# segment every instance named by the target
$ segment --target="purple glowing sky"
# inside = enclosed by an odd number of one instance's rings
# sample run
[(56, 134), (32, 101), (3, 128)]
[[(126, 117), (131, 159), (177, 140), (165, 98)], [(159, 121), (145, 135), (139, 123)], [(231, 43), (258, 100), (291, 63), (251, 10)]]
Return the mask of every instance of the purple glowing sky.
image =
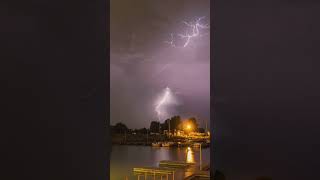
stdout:
[(111, 48), (110, 52), (111, 60), (110, 68), (111, 88), (110, 94), (111, 100), (111, 124), (118, 122), (123, 122), (131, 128), (135, 128), (148, 127), (151, 121), (158, 119), (155, 110), (155, 103), (159, 96), (167, 86), (171, 89), (178, 103), (170, 107), (169, 114), (185, 117), (193, 116), (198, 118), (202, 121), (209, 120), (210, 116), (210, 39), (209, 35), (198, 37), (192, 41), (191, 45), (184, 48), (174, 48), (163, 42), (170, 40), (170, 33), (185, 33), (186, 26), (181, 21), (191, 21), (198, 17), (206, 16), (204, 22), (209, 23), (210, 11), (209, 0), (195, 1), (185, 1), (159, 0), (155, 1), (145, 0), (134, 1), (130, 0), (111, 0)]

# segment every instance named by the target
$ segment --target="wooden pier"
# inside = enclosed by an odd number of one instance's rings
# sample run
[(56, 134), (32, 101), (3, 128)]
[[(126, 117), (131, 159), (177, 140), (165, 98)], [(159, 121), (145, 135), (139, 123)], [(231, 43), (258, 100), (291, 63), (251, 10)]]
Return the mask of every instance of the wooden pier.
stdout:
[(164, 176), (167, 180), (170, 178), (168, 177), (172, 177), (172, 180), (174, 180), (175, 173), (175, 169), (167, 168), (158, 168), (150, 167), (147, 167), (143, 168), (135, 168), (133, 169), (134, 175), (138, 176), (138, 180), (140, 180), (141, 175), (145, 180), (149, 177), (151, 176), (155, 180), (156, 180), (157, 177), (160, 177), (161, 179), (162, 180)]
[(199, 167), (195, 163), (191, 163), (183, 161), (169, 161), (165, 160), (159, 162), (159, 167), (149, 167), (133, 168), (134, 175), (138, 176), (138, 180), (143, 180), (141, 179), (146, 180), (152, 176), (153, 180), (158, 180), (160, 177), (160, 180), (174, 180), (175, 178), (175, 174), (179, 174), (178, 173), (182, 174), (184, 180), (189, 180), (198, 179), (209, 180), (210, 178), (209, 165), (205, 166), (203, 166), (207, 168), (200, 170)]
[(159, 162), (159, 166), (166, 167), (172, 167), (183, 168), (191, 166), (194, 166), (195, 164), (196, 163), (192, 163), (183, 161), (172, 161), (164, 160)]

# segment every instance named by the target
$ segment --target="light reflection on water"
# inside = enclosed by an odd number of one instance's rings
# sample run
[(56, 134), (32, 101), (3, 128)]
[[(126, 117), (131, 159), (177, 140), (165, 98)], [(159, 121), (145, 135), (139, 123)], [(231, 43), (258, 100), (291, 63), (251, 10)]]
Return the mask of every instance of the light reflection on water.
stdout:
[(187, 151), (187, 155), (186, 162), (190, 163), (194, 163), (195, 162), (194, 157), (194, 153), (190, 147), (189, 147), (185, 150)]
[[(135, 167), (158, 167), (159, 161), (164, 160), (183, 161), (199, 163), (199, 149), (190, 148), (189, 151), (186, 147), (182, 148), (169, 148), (161, 147), (139, 146), (120, 146), (116, 145), (112, 147), (110, 166), (110, 170), (111, 180), (124, 180), (127, 175), (129, 180), (133, 179), (137, 179), (137, 177), (134, 177), (131, 170)], [(209, 163), (210, 159), (210, 149), (202, 149), (202, 159), (204, 163)]]

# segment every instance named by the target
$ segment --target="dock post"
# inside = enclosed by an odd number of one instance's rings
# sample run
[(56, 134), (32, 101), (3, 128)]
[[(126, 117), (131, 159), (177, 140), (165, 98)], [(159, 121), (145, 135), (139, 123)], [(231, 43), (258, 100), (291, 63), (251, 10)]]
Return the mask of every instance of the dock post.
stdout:
[(144, 179), (147, 180), (147, 173), (145, 173)]
[(154, 170), (154, 180), (156, 180), (156, 172)]
[(169, 174), (167, 174), (167, 180), (169, 180)]
[(175, 175), (173, 170), (172, 175), (172, 180), (174, 180)]

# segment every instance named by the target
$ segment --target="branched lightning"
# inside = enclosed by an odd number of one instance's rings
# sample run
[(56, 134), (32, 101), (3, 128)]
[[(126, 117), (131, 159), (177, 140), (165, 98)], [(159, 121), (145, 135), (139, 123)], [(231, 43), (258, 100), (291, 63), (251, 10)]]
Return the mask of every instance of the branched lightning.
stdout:
[[(186, 31), (186, 33), (184, 34), (177, 34), (180, 38), (185, 39), (184, 43), (182, 47), (187, 47), (190, 43), (192, 38), (198, 37), (202, 37), (203, 35), (204, 34), (200, 34), (200, 29), (207, 29), (211, 27), (207, 24), (201, 24), (201, 20), (205, 18), (206, 17), (200, 17), (194, 22), (189, 22), (183, 21), (184, 24), (189, 27)], [(171, 41), (164, 41), (169, 44), (173, 47), (177, 47), (174, 42), (173, 34), (171, 34)]]
[[(175, 42), (175, 36), (172, 32), (170, 35), (170, 41), (164, 41), (164, 43), (168, 44), (172, 47), (177, 48), (184, 48), (188, 46), (192, 40), (193, 38), (200, 37), (207, 35), (200, 32), (200, 29), (206, 29), (210, 28), (208, 24), (202, 24), (200, 21), (206, 17), (201, 17), (192, 22), (188, 22), (184, 21), (182, 23), (186, 25), (188, 27), (186, 30), (185, 34), (177, 34), (176, 36), (180, 37), (180, 38), (185, 40), (182, 46), (178, 46)], [(174, 101), (170, 90), (167, 86), (164, 93), (156, 104), (155, 109), (154, 109), (157, 114), (159, 120), (160, 122), (164, 115), (167, 115), (167, 113), (163, 108), (164, 106), (169, 104), (173, 102)], [(159, 73), (160, 73), (171, 64), (169, 63), (168, 63), (161, 69)]]
[(204, 25), (200, 24), (200, 21), (205, 17), (200, 17), (202, 18), (198, 18), (195, 22), (196, 23), (190, 23), (183, 21), (183, 23), (190, 27), (191, 27), (192, 32), (191, 33), (187, 31), (185, 34), (177, 34), (182, 38), (186, 38), (186, 40), (183, 46), (184, 47), (188, 46), (190, 42), (191, 38), (193, 38), (201, 35), (200, 34), (199, 28), (204, 29), (210, 28), (209, 27), (208, 25)]

